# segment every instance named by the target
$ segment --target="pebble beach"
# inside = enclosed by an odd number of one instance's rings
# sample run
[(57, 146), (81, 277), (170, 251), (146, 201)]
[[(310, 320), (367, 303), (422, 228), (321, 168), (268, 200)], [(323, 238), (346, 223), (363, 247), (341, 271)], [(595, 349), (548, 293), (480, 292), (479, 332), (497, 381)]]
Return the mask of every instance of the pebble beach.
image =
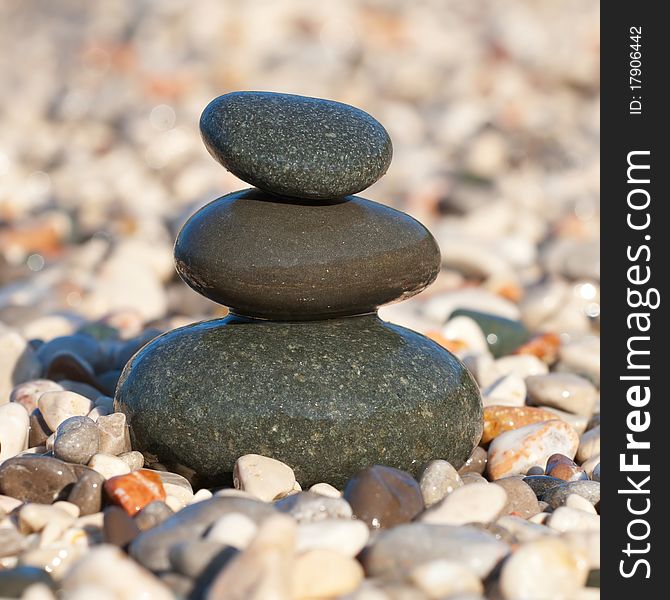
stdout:
[(516, 0), (509, 2), (290, 1), (30, 2), (1, 4), (0, 90), (0, 597), (34, 600), (139, 599), (588, 600), (600, 598), (599, 3)]

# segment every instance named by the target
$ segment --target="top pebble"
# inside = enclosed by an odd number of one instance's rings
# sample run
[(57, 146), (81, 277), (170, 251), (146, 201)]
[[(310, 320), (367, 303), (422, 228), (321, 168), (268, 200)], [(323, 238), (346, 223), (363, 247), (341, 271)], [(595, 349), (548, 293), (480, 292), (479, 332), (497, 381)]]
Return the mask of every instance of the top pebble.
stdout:
[(234, 92), (216, 98), (205, 108), (200, 121), (201, 134), (208, 150), (215, 159), (240, 179), (274, 194), (318, 200), (339, 198), (359, 192), (373, 184), (388, 170), (392, 157), (392, 145), (388, 133), (380, 123), (364, 111), (338, 102), (294, 95), (265, 92)]

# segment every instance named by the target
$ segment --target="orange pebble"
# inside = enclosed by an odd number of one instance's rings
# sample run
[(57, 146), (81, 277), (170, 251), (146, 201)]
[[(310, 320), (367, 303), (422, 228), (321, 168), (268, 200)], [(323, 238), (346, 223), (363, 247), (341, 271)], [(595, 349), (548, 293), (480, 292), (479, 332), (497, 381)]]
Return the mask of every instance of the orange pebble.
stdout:
[(514, 354), (530, 354), (539, 358), (549, 364), (555, 362), (560, 344), (560, 335), (553, 333), (544, 333), (533, 338), (515, 350)]
[(166, 494), (159, 474), (155, 471), (144, 469), (140, 469), (131, 473), (113, 477), (104, 482), (104, 488), (111, 501), (120, 506), (132, 517), (148, 504), (156, 500), (165, 500)]
[(557, 418), (555, 414), (541, 408), (531, 407), (526, 406), (522, 407), (504, 406), (495, 405), (484, 408), (484, 428), (481, 443), (488, 443), (503, 432), (515, 429), (538, 422), (556, 419)]

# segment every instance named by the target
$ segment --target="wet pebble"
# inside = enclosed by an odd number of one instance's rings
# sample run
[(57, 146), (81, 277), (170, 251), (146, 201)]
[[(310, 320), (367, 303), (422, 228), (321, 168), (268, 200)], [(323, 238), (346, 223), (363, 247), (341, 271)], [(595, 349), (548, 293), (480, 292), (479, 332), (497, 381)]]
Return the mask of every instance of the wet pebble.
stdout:
[(384, 466), (376, 465), (359, 472), (346, 483), (343, 496), (350, 504), (356, 517), (374, 528), (387, 528), (412, 520), (424, 507), (424, 501), (419, 485), (410, 474), (400, 470)]

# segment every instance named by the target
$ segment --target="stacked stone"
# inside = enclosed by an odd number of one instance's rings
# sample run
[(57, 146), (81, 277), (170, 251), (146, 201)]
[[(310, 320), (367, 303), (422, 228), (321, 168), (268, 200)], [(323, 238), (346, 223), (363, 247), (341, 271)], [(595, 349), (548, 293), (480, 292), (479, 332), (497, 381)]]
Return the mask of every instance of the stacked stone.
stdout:
[(381, 321), (375, 313), (380, 305), (412, 297), (430, 284), (440, 271), (440, 250), (427, 228), (406, 214), (355, 195), (385, 174), (392, 158), (392, 143), (384, 127), (366, 112), (332, 101), (276, 93), (236, 92), (214, 99), (203, 112), (200, 127), (207, 149), (227, 170), (256, 187), (223, 196), (197, 211), (183, 227), (175, 244), (176, 267), (183, 280), (199, 293), (230, 308), (231, 316), (170, 331), (143, 348), (126, 366), (117, 389), (116, 407), (127, 414), (135, 446), (154, 459), (209, 486), (229, 481), (236, 458), (254, 452), (291, 464), (302, 486), (325, 480), (339, 486), (360, 469), (378, 463), (417, 473), (424, 462), (439, 456), (459, 467), (468, 457), (482, 434), (482, 404), (477, 386), (465, 367), (444, 348), (416, 332)]

